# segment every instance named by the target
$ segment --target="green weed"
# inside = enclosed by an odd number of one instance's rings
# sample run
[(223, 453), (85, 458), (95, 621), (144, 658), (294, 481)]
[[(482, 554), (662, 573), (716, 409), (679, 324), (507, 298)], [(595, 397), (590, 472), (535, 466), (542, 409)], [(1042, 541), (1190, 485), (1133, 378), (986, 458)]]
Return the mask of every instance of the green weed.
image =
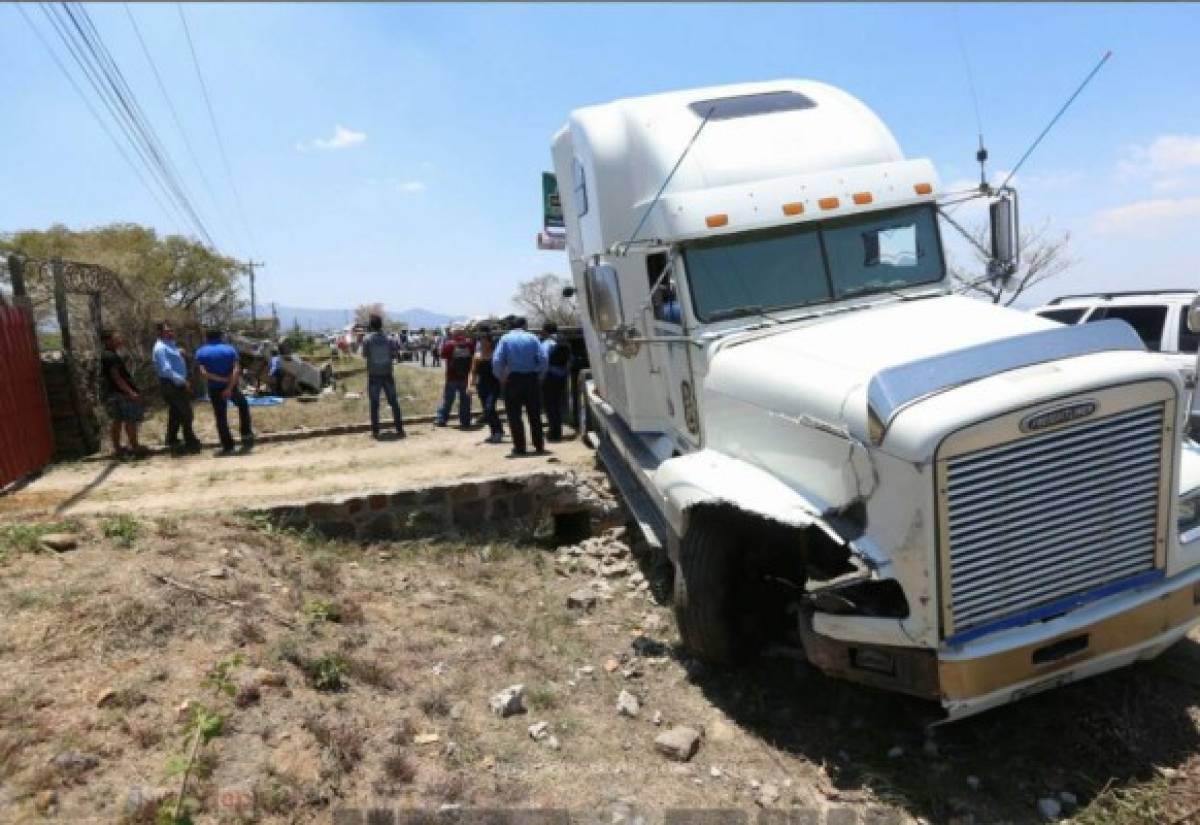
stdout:
[(102, 532), (105, 537), (114, 540), (120, 547), (131, 547), (136, 542), (142, 531), (142, 525), (137, 519), (127, 514), (120, 514), (105, 520), (102, 524)]

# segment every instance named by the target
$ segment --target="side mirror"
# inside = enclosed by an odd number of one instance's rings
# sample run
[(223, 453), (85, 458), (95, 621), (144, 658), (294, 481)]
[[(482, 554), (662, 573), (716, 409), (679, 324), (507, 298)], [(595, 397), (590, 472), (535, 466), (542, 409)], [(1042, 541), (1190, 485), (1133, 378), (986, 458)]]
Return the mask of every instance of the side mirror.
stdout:
[(621, 306), (618, 276), (616, 268), (609, 264), (598, 264), (588, 268), (585, 276), (588, 293), (588, 302), (591, 316), (596, 331), (602, 334), (613, 332), (621, 328), (623, 320)]
[(1195, 333), (1200, 333), (1200, 295), (1197, 295), (1192, 301), (1189, 307), (1187, 317), (1187, 325), (1190, 332)]
[(988, 268), (989, 276), (995, 281), (1003, 281), (1016, 272), (1019, 264), (1018, 219), (1015, 193), (1005, 189), (989, 206), (991, 253)]

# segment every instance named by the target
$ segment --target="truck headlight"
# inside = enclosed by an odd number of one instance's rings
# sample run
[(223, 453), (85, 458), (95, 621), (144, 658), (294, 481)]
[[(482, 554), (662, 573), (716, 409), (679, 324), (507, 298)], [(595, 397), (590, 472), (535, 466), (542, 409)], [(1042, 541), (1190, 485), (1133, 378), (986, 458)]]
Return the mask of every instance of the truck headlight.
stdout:
[(1181, 543), (1189, 543), (1200, 539), (1200, 493), (1195, 493), (1179, 501), (1177, 524)]

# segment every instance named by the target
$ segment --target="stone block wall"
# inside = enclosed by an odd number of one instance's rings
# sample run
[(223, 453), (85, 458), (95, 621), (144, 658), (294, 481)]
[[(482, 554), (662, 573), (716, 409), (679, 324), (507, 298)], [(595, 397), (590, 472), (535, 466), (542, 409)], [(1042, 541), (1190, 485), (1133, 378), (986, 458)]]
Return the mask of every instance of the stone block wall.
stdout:
[(596, 490), (573, 473), (563, 471), (467, 479), (387, 493), (380, 492), (326, 499), (304, 503), (291, 503), (253, 511), (280, 527), (295, 529), (312, 528), (326, 537), (367, 541), (417, 537), (449, 531), (472, 532), (521, 524), (531, 527), (545, 518), (563, 513), (595, 511), (602, 514), (613, 505), (599, 497)]

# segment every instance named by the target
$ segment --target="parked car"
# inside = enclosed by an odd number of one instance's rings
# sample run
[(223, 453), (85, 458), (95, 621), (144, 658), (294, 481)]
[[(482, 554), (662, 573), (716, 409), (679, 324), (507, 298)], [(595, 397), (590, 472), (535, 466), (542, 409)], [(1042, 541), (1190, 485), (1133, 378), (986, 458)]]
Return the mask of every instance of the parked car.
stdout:
[[(1199, 334), (1189, 331), (1187, 320), (1189, 306), (1198, 294), (1198, 290), (1167, 290), (1099, 293), (1062, 296), (1033, 311), (1039, 316), (1068, 325), (1094, 322), (1107, 319), (1121, 319), (1133, 327), (1149, 351), (1159, 353), (1182, 375), (1188, 388), (1194, 388)], [(1200, 405), (1193, 394), (1192, 419), (1200, 418)]]

